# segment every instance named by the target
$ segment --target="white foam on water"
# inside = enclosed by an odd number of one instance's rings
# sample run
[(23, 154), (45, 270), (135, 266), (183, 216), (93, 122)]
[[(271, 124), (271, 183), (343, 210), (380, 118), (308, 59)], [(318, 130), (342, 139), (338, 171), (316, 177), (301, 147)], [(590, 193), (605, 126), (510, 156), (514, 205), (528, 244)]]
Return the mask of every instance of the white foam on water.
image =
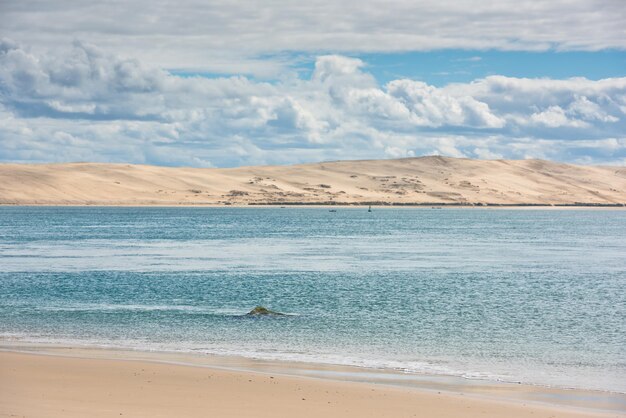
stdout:
[[(255, 350), (230, 347), (208, 347), (199, 344), (187, 343), (184, 347), (180, 342), (169, 343), (123, 339), (108, 341), (85, 338), (61, 338), (12, 332), (14, 333), (0, 333), (0, 341), (18, 343), (126, 350), (132, 351), (200, 354), (247, 358), (253, 360), (347, 366), (383, 371), (385, 370), (410, 374), (454, 377), (473, 380), (480, 380), (504, 383), (518, 383), (537, 386), (565, 389), (576, 389), (591, 390), (610, 393), (626, 394), (626, 385), (619, 386), (619, 382), (613, 382), (609, 388), (602, 380), (593, 381), (588, 378), (569, 380), (560, 383), (546, 380), (542, 381), (522, 377), (525, 370), (519, 369), (519, 375), (496, 373), (483, 370), (472, 370), (468, 367), (454, 367), (443, 362), (398, 360), (341, 354), (304, 352), (271, 349)], [(535, 376), (546, 374), (533, 369), (529, 375)], [(585, 384), (571, 385), (570, 381), (577, 381)]]

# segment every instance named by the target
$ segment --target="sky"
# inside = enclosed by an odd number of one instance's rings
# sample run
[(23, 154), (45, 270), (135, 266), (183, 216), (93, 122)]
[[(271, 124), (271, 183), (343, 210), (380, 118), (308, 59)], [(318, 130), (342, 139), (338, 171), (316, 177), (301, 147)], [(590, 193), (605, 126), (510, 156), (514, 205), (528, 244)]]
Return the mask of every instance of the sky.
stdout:
[(537, 158), (584, 164), (626, 165), (626, 8), (623, 0), (502, 0), (495, 2), (480, 0), (362, 0), (358, 2), (323, 0), (294, 1), (274, 0), (100, 0), (0, 0), (0, 162), (30, 163), (87, 161), (205, 167), (301, 163), (333, 160), (395, 158), (434, 155), (487, 159)]

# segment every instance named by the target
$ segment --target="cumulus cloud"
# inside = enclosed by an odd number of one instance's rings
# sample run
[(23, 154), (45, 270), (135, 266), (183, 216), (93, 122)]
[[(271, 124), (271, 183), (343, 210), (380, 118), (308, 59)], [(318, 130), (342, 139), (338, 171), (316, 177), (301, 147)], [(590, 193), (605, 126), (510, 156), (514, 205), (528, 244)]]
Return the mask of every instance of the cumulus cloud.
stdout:
[(529, 122), (536, 124), (543, 125), (552, 128), (565, 127), (569, 126), (570, 127), (584, 128), (589, 126), (588, 124), (582, 121), (568, 118), (564, 109), (559, 106), (551, 106), (540, 112), (533, 113), (530, 117)]
[(401, 157), (435, 153), (444, 155), (486, 158), (517, 158), (536, 157), (575, 161), (585, 157), (597, 162), (626, 159), (626, 77), (595, 81), (584, 79), (529, 79), (493, 76), (467, 83), (436, 87), (417, 80), (398, 79), (381, 86), (368, 71), (366, 61), (338, 55), (318, 56), (313, 73), (307, 78), (292, 78), (273, 83), (254, 81), (242, 76), (213, 78), (176, 76), (133, 59), (112, 55), (87, 42), (75, 42), (60, 53), (39, 53), (10, 40), (0, 41), (0, 159), (6, 161), (123, 161), (174, 165), (219, 166), (270, 163), (292, 163), (333, 159)]
[(503, 120), (493, 114), (486, 103), (478, 101), (467, 95), (460, 95), (434, 87), (422, 82), (403, 79), (405, 80), (394, 80), (387, 85), (387, 89), (390, 95), (405, 105), (411, 110), (415, 121), (418, 125), (437, 127), (445, 125), (482, 127), (489, 128), (500, 128), (506, 124)]

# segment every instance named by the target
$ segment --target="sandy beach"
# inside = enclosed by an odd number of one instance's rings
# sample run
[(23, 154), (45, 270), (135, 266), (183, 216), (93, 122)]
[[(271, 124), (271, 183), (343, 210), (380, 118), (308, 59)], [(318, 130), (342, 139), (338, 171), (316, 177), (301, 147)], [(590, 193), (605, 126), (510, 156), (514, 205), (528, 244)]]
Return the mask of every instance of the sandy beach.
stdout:
[(263, 1), (137, 0), (0, 0), (0, 418), (626, 418), (626, 0), (462, 0)]
[[(214, 365), (186, 365), (147, 360), (118, 354), (114, 359), (102, 357), (114, 355), (105, 351), (77, 351), (70, 357), (67, 350), (49, 355), (0, 351), (0, 416), (15, 417), (108, 417), (119, 416), (142, 417), (320, 417), (533, 417), (615, 417), (626, 416), (623, 410), (600, 411), (551, 405), (504, 397), (496, 389), (479, 394), (398, 387), (387, 385), (316, 378), (276, 373), (266, 370), (232, 370)], [(539, 389), (522, 386), (517, 390), (518, 394)]]
[(225, 168), (179, 168), (124, 164), (77, 163), (57, 164), (0, 164), (0, 205), (20, 205), (195, 206), (300, 205), (420, 205), (487, 206), (510, 205), (524, 207), (529, 205), (622, 206), (626, 205), (626, 171), (623, 167), (585, 166), (538, 160), (478, 160), (433, 156), (390, 160), (343, 161), (286, 166), (268, 166)]

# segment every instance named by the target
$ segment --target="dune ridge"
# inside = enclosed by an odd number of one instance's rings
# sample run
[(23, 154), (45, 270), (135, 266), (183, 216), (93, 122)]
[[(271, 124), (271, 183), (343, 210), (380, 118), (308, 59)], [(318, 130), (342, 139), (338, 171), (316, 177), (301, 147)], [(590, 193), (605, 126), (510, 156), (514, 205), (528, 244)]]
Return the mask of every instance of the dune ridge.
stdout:
[(31, 164), (0, 164), (0, 204), (5, 205), (240, 205), (351, 205), (355, 204), (394, 205), (485, 205), (626, 206), (626, 167), (586, 166), (538, 160), (478, 160), (430, 156), (424, 157), (388, 160), (341, 161), (283, 166), (263, 166), (228, 168), (178, 168), (142, 165), (93, 163)]

